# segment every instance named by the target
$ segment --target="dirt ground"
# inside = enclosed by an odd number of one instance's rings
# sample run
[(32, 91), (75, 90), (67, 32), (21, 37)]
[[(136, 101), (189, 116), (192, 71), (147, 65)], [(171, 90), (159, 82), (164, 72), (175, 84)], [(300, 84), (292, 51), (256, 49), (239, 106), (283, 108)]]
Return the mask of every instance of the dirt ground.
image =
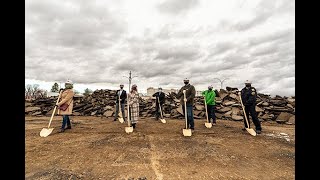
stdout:
[(219, 180), (242, 179), (272, 180), (285, 179), (295, 179), (295, 125), (278, 124), (274, 122), (262, 122), (263, 133), (254, 137), (247, 132), (241, 130), (244, 122), (239, 122), (223, 120), (217, 120), (217, 125), (208, 130), (204, 125), (205, 119), (195, 120), (195, 130), (190, 137), (184, 137), (181, 130), (185, 125), (185, 120), (167, 119), (166, 125), (152, 118), (141, 118), (133, 133), (128, 134), (124, 131), (127, 124), (123, 124), (110, 118), (74, 116), (71, 117), (72, 129), (67, 130), (63, 133), (57, 133), (61, 125), (62, 117), (56, 116), (50, 125), (56, 129), (46, 138), (39, 136), (40, 131), (48, 125), (50, 117), (25, 117), (25, 179), (39, 179), (43, 180), (54, 179), (100, 179), (107, 180), (111, 179), (128, 180), (146, 179), (150, 180), (161, 179), (165, 180), (176, 179), (215, 179)]

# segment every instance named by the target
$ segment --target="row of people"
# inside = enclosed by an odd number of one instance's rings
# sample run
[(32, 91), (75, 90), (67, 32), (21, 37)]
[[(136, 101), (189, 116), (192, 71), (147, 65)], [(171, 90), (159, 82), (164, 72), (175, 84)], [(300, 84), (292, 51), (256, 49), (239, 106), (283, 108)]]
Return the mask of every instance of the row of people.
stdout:
[[(55, 104), (58, 106), (58, 114), (63, 116), (62, 124), (61, 128), (59, 132), (63, 132), (67, 129), (71, 129), (71, 124), (69, 116), (72, 114), (73, 104), (73, 98), (74, 94), (73, 89), (73, 84), (71, 80), (68, 80), (65, 84), (65, 89), (62, 90), (61, 94), (60, 101)], [(193, 110), (195, 94), (196, 94), (195, 87), (189, 83), (189, 79), (185, 78), (184, 81), (185, 86), (182, 86), (176, 95), (176, 98), (180, 99), (182, 107), (183, 114), (185, 114), (185, 109), (184, 104), (186, 104), (187, 116), (187, 122), (188, 128), (194, 130), (194, 123)], [(262, 129), (261, 124), (257, 117), (257, 114), (255, 110), (257, 93), (255, 88), (251, 86), (251, 82), (246, 81), (245, 86), (241, 91), (241, 96), (243, 103), (245, 107), (245, 112), (249, 121), (249, 113), (251, 116), (254, 124), (256, 128), (256, 132), (260, 134)], [(131, 123), (133, 128), (135, 128), (139, 118), (139, 95), (137, 85), (133, 84), (128, 95), (128, 103), (131, 109), (129, 110)], [(213, 86), (209, 86), (207, 90), (203, 91), (202, 94), (204, 97), (207, 105), (208, 115), (208, 119), (211, 124), (216, 126), (215, 106), (216, 104), (215, 97), (219, 96), (218, 90), (213, 90)], [(117, 100), (116, 103), (116, 111), (114, 119), (115, 122), (118, 117), (119, 111), (121, 107), (122, 116), (126, 122), (124, 114), (125, 102), (127, 98), (127, 92), (123, 89), (125, 85), (121, 84), (119, 90), (117, 90), (115, 95)], [(155, 117), (157, 121), (160, 115), (159, 106), (163, 109), (162, 107), (165, 101), (165, 94), (162, 90), (160, 87), (157, 92), (151, 95), (156, 98), (156, 108)], [(65, 110), (59, 109), (65, 103), (69, 105)], [(244, 120), (244, 127), (242, 130), (249, 128)]]

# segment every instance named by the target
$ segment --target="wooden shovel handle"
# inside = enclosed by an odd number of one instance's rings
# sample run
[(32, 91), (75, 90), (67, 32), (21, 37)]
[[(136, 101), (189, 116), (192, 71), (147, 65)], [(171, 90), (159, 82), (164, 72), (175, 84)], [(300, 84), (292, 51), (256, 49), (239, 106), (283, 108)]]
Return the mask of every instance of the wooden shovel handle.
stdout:
[[(184, 101), (185, 109), (185, 117), (186, 125), (186, 129), (188, 129), (187, 120), (187, 112), (186, 101)], [(184, 100), (186, 97), (186, 95), (184, 91)]]
[(207, 121), (209, 124), (208, 114), (206, 100), (205, 95), (204, 97), (205, 106), (206, 114)]
[(157, 97), (159, 105), (161, 117), (163, 119), (162, 111), (161, 106), (159, 99), (159, 97)]
[[(57, 106), (55, 105), (54, 109), (49, 122), (48, 128), (48, 130), (50, 126), (54, 115), (56, 110)], [(59, 102), (61, 95), (62, 92), (60, 90), (59, 95), (59, 96), (57, 100), (57, 104)]]
[(242, 107), (244, 115), (248, 128), (250, 128), (250, 124), (248, 122), (246, 114), (242, 100), (241, 95), (241, 93), (239, 93), (240, 100)]

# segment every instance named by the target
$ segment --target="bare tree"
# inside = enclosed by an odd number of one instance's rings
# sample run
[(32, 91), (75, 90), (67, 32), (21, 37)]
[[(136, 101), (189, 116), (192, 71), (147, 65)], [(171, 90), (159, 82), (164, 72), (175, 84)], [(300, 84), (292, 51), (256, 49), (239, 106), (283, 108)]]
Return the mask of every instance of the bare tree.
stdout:
[(32, 85), (28, 84), (27, 86), (26, 84), (25, 91), (25, 99), (32, 99), (43, 98), (47, 96), (47, 91), (42, 89), (40, 89), (38, 84), (34, 84)]

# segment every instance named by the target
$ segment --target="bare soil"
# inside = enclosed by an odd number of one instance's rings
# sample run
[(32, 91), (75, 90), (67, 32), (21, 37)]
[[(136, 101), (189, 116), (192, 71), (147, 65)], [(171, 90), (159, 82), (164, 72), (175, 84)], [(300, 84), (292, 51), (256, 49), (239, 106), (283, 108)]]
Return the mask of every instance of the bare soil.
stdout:
[(262, 180), (295, 179), (295, 125), (278, 124), (274, 122), (262, 122), (263, 132), (255, 137), (242, 130), (243, 122), (217, 120), (217, 125), (209, 129), (204, 126), (205, 119), (195, 120), (195, 130), (190, 137), (183, 137), (182, 130), (185, 126), (185, 120), (167, 119), (166, 125), (152, 118), (141, 118), (134, 132), (129, 134), (125, 132), (126, 123), (122, 124), (118, 121), (113, 121), (113, 118), (71, 116), (72, 128), (67, 130), (63, 133), (58, 133), (62, 120), (62, 116), (55, 116), (51, 126), (55, 130), (47, 137), (40, 137), (39, 133), (42, 129), (47, 127), (50, 117), (25, 117), (25, 177), (30, 180), (39, 179), (43, 180), (54, 179), (100, 179), (107, 180), (111, 179), (128, 180), (146, 179), (150, 180), (161, 179), (216, 179), (222, 180), (243, 179)]

